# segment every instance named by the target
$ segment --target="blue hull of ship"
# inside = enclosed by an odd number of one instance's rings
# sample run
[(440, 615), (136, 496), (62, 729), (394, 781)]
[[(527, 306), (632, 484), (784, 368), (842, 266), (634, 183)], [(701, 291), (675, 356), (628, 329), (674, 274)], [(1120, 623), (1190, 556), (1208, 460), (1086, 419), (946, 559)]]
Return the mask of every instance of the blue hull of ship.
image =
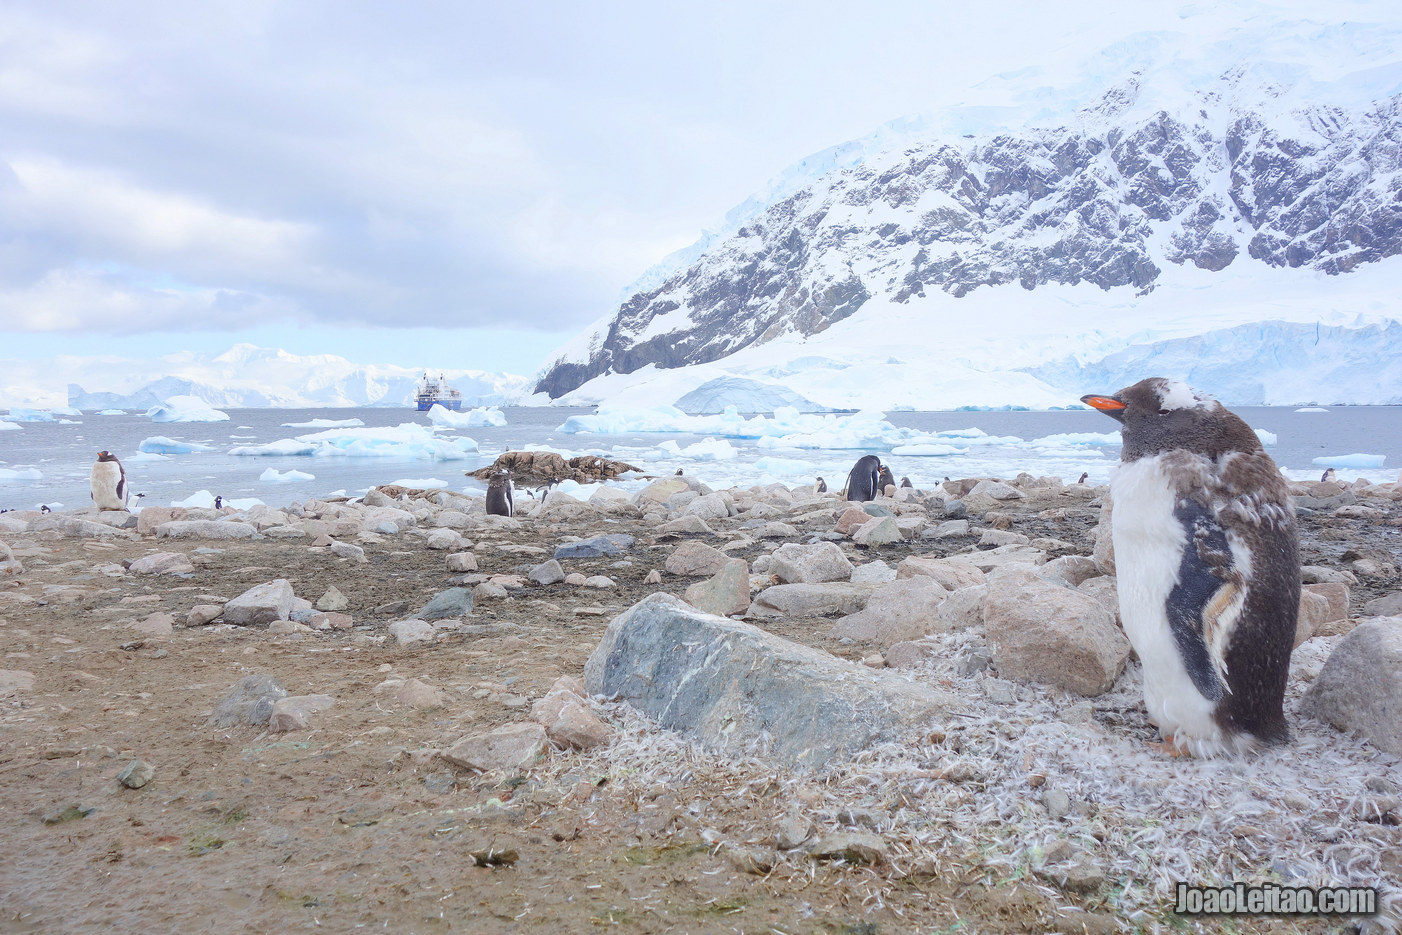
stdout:
[(417, 411), (423, 412), (427, 411), (435, 405), (441, 406), (453, 411), (460, 411), (462, 404), (461, 400), (419, 400), (417, 403)]

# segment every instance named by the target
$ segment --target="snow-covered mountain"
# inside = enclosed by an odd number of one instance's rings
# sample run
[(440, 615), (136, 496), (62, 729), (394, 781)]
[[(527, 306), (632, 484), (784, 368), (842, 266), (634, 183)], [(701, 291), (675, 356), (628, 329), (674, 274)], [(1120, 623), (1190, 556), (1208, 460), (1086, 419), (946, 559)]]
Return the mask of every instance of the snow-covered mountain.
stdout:
[[(66, 405), (81, 409), (144, 409), (173, 396), (194, 396), (216, 407), (274, 407), (289, 408), (398, 406), (411, 405), (421, 371), (390, 365), (357, 364), (335, 355), (294, 355), (281, 350), (241, 343), (214, 357), (192, 354), (170, 355), (150, 362), (112, 357), (93, 358), (63, 357), (34, 362), (6, 361), (0, 383), (0, 405)], [(499, 405), (521, 394), (527, 383), (526, 377), (473, 370), (445, 370), (444, 375), (462, 392), (465, 406)]]
[(1402, 58), (1395, 28), (1272, 23), (1260, 35), (1232, 37), (1187, 60), (1186, 44), (1139, 36), (1102, 55), (1095, 74), (1113, 77), (1087, 105), (1068, 113), (1036, 113), (1015, 129), (988, 130), (985, 115), (948, 114), (832, 149), (786, 172), (762, 195), (733, 210), (722, 227), (648, 274), (618, 309), (562, 349), (537, 377), (535, 390), (561, 402), (673, 400), (703, 384), (726, 376), (771, 382), (827, 406), (1064, 405), (1086, 381), (1154, 373), (1195, 378), (1230, 402), (1381, 402), (1402, 400), (1402, 372), (1390, 366), (1357, 371), (1358, 355), (1401, 351), (1393, 299), (1402, 280)]

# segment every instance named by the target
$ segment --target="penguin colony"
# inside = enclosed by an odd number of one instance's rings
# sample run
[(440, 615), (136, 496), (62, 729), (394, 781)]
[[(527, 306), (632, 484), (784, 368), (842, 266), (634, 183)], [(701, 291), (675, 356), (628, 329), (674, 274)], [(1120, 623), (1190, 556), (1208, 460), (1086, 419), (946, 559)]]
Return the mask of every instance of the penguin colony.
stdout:
[(1168, 746), (1203, 757), (1245, 752), (1289, 740), (1282, 707), (1300, 600), (1301, 574), (1294, 514), (1284, 477), (1247, 424), (1216, 401), (1179, 382), (1151, 377), (1108, 396), (1086, 395), (1081, 401), (1122, 423), (1123, 450), (1111, 479), (1111, 523), (1122, 623), (1143, 664), (1146, 709)]

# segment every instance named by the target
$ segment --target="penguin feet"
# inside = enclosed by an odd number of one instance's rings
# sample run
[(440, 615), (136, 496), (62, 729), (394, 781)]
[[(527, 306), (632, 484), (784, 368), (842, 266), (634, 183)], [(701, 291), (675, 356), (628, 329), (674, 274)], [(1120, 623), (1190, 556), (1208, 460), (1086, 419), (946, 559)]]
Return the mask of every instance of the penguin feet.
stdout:
[(1174, 741), (1170, 740), (1160, 740), (1148, 743), (1148, 747), (1152, 751), (1163, 754), (1169, 757), (1177, 759), (1182, 758), (1190, 758), (1191, 754), (1188, 750), (1178, 747)]

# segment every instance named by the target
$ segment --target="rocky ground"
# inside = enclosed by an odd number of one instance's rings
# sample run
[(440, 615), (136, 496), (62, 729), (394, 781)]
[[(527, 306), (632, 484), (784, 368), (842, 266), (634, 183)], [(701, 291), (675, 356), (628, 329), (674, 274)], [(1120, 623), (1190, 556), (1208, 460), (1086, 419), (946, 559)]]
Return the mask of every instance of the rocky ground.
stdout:
[[(1296, 487), (1307, 587), (1288, 700), (1294, 743), (1242, 760), (1175, 759), (1151, 747), (1137, 665), (1117, 624), (1109, 541), (1096, 541), (1104, 490), (1023, 476), (1006, 482), (968, 480), (859, 505), (782, 487), (712, 492), (691, 478), (666, 478), (631, 496), (606, 486), (585, 503), (556, 492), (529, 516), (485, 517), (480, 501), (432, 490), (240, 512), (148, 508), (140, 514), (0, 514), (0, 848), (0, 931), (469, 931), (782, 932), (1127, 931), (1196, 926), (1172, 914), (1172, 881), (1342, 883), (1402, 891), (1401, 737), (1402, 615), (1402, 487), (1307, 484)], [(1364, 920), (1234, 919), (1239, 931), (1380, 930), (1395, 916)]]

